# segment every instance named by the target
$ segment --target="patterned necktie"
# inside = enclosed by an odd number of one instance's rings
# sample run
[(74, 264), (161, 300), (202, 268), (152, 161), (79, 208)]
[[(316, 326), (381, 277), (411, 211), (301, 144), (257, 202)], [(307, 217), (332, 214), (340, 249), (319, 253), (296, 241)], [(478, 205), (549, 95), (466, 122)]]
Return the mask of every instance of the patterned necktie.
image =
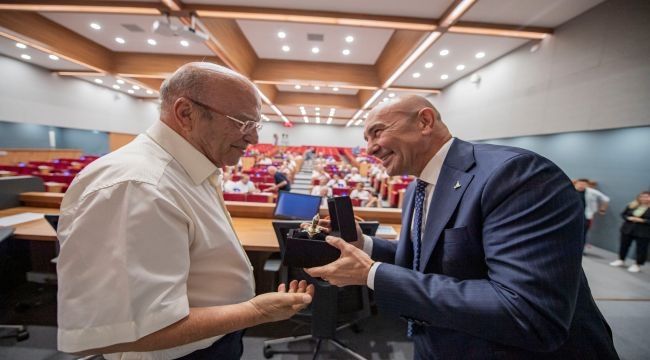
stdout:
[[(413, 222), (411, 230), (411, 237), (413, 248), (413, 270), (418, 271), (420, 266), (421, 242), (421, 233), (423, 218), (423, 211), (425, 195), (425, 190), (428, 183), (417, 178), (416, 183), (416, 188), (414, 198), (414, 209)], [(410, 320), (407, 327), (407, 336), (411, 339), (413, 332), (413, 324)]]

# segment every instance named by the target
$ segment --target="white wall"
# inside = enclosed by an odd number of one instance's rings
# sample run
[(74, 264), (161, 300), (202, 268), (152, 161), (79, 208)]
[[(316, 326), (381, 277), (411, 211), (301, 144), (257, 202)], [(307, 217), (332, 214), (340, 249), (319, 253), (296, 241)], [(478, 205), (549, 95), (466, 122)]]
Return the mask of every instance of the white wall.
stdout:
[(294, 123), (293, 128), (285, 128), (279, 123), (264, 122), (264, 126), (261, 131), (259, 139), (260, 143), (273, 143), (273, 134), (277, 132), (280, 142), (282, 133), (288, 134), (288, 145), (293, 146), (307, 145), (328, 146), (351, 147), (357, 146), (364, 147), (366, 146), (363, 136), (363, 127), (355, 126), (350, 127), (307, 124)]
[(0, 56), (0, 116), (0, 120), (92, 130), (137, 134), (143, 131), (158, 118), (158, 108), (155, 102), (141, 100), (100, 87), (88, 82), (69, 77), (61, 77), (41, 68), (9, 58)]
[(610, 0), (577, 17), (556, 30), (554, 35), (542, 41), (537, 52), (530, 52), (532, 42), (476, 72), (482, 77), (478, 86), (471, 83), (468, 76), (445, 89), (441, 95), (429, 98), (439, 109), (445, 122), (456, 136), (469, 140), (497, 138), (650, 125), (650, 25), (650, 2), (646, 0)]

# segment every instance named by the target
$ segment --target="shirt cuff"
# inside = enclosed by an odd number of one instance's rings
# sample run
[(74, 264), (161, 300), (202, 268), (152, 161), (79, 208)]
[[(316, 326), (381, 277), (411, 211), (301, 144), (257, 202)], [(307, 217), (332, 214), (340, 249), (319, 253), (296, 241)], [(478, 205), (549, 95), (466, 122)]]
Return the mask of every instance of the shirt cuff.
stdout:
[(377, 268), (381, 265), (381, 262), (374, 262), (369, 271), (367, 279), (367, 287), (373, 290), (374, 290), (374, 284), (375, 276)]
[(364, 234), (363, 237), (363, 246), (362, 250), (369, 256), (371, 257), (372, 256), (373, 242), (372, 238), (369, 236)]

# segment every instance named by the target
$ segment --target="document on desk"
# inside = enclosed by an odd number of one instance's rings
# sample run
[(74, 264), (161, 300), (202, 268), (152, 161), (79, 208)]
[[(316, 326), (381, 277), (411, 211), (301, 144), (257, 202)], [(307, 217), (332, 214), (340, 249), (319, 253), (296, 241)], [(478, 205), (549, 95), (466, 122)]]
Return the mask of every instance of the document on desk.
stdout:
[(393, 227), (389, 225), (379, 225), (375, 234), (376, 237), (387, 239), (396, 239), (398, 234), (397, 233)]
[(40, 219), (44, 219), (44, 214), (40, 213), (24, 212), (26, 213), (22, 213), (10, 216), (0, 217), (0, 226), (6, 227), (7, 226), (11, 226)]

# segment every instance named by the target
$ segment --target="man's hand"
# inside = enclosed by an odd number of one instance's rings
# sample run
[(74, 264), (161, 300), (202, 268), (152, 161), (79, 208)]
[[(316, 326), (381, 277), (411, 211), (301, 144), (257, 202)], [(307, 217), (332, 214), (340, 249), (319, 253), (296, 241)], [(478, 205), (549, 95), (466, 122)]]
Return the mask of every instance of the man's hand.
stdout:
[(341, 256), (335, 261), (329, 264), (323, 266), (305, 269), (308, 274), (314, 277), (319, 277), (332, 284), (337, 286), (358, 285), (366, 285), (368, 274), (373, 263), (372, 259), (362, 250), (338, 237), (329, 236), (325, 239), (330, 245), (338, 248), (341, 252)]
[(314, 285), (308, 285), (305, 280), (299, 281), (294, 280), (290, 282), (288, 289), (284, 284), (280, 284), (278, 288), (278, 292), (262, 294), (255, 297), (248, 302), (253, 306), (255, 311), (260, 315), (260, 323), (264, 322), (285, 320), (292, 316), (297, 312), (306, 307), (312, 300), (314, 293)]

